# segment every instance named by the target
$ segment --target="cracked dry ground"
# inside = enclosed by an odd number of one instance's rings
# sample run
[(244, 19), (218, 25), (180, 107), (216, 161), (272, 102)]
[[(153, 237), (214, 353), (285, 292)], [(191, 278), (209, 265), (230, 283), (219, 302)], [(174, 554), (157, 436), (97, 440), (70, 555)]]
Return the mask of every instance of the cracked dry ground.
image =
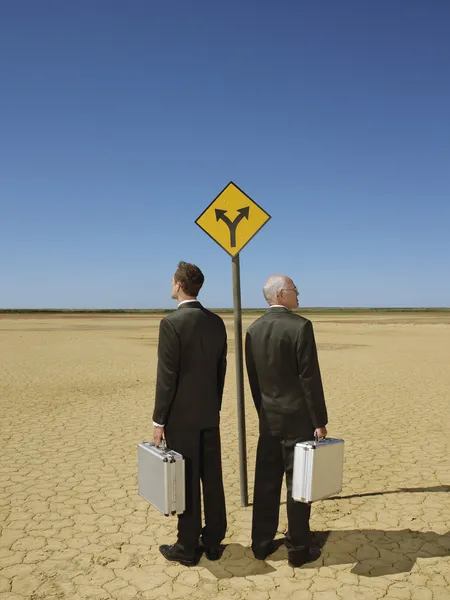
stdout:
[[(159, 317), (88, 318), (0, 318), (0, 406), (1, 428), (0, 483), (0, 600), (222, 598), (320, 600), (399, 598), (415, 600), (450, 600), (450, 422), (448, 415), (450, 380), (450, 317), (334, 318), (321, 315), (314, 320), (330, 417), (329, 434), (346, 440), (345, 486), (339, 497), (313, 505), (312, 529), (329, 534), (321, 559), (296, 571), (287, 565), (286, 549), (282, 548), (265, 563), (256, 561), (248, 549), (252, 508), (240, 508), (232, 322), (226, 317), (230, 340), (229, 365), (222, 418), (223, 458), (229, 519), (228, 546), (220, 562), (210, 563), (203, 557), (198, 567), (190, 569), (167, 563), (158, 551), (158, 544), (173, 542), (177, 519), (163, 517), (136, 494), (137, 443), (150, 437), (156, 366), (156, 348)], [(246, 381), (249, 483), (252, 492), (257, 425)], [(280, 537), (286, 527), (285, 504), (280, 508)]]

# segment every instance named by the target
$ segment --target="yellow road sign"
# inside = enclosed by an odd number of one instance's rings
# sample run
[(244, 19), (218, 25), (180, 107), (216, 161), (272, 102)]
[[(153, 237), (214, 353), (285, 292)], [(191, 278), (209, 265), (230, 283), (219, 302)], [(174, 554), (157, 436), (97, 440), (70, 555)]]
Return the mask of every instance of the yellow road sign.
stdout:
[(202, 229), (228, 253), (234, 258), (243, 248), (269, 220), (271, 216), (231, 181), (197, 219), (195, 223)]

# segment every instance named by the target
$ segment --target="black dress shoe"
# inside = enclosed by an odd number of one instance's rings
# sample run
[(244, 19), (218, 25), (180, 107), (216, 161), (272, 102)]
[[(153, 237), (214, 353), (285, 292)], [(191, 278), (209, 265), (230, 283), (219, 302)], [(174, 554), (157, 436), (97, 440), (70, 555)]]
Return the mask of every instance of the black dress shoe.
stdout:
[(300, 567), (305, 564), (316, 561), (321, 555), (320, 549), (316, 547), (312, 547), (307, 551), (296, 552), (294, 551), (288, 552), (288, 560), (289, 566), (294, 567)]
[(163, 545), (159, 547), (161, 554), (168, 560), (173, 562), (177, 562), (185, 566), (195, 566), (199, 563), (202, 553), (201, 549), (197, 548), (192, 555), (187, 555), (184, 551), (183, 547), (178, 544), (175, 544), (171, 546), (167, 545)]
[(215, 561), (219, 560), (222, 556), (225, 548), (225, 545), (221, 545), (217, 546), (213, 546), (208, 548), (204, 547), (204, 551), (207, 559), (211, 561)]
[(271, 542), (268, 546), (260, 547), (256, 547), (252, 545), (252, 550), (254, 555), (257, 560), (265, 560), (269, 556), (277, 551), (279, 547), (281, 547), (284, 543), (284, 539), (278, 539)]

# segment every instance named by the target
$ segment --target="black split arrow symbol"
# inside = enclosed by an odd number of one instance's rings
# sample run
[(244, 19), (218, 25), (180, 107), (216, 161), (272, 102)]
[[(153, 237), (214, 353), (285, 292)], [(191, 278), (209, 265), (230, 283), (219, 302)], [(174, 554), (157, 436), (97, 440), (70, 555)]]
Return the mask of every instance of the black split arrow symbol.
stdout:
[(226, 210), (219, 209), (215, 209), (216, 217), (216, 221), (222, 220), (228, 227), (230, 231), (230, 245), (232, 248), (236, 247), (236, 231), (238, 224), (242, 221), (244, 217), (248, 220), (249, 216), (249, 206), (243, 208), (237, 209), (239, 214), (232, 222), (226, 214)]

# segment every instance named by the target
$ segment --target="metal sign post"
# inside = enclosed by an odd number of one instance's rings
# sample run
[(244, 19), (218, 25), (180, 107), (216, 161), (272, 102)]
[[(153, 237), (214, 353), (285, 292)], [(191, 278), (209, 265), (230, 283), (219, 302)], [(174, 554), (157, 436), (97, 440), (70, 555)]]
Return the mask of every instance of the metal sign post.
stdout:
[(232, 257), (232, 266), (235, 348), (237, 410), (240, 475), (241, 506), (248, 506), (248, 489), (245, 414), (243, 363), (242, 330), (241, 294), (240, 279), (240, 252), (243, 248), (267, 222), (272, 217), (232, 182), (230, 182), (198, 218), (195, 223), (202, 229)]
[(236, 378), (237, 412), (239, 457), (240, 467), (240, 482), (241, 506), (248, 506), (248, 489), (247, 466), (246, 438), (245, 415), (244, 381), (243, 368), (242, 327), (241, 297), (240, 276), (240, 257), (238, 253), (232, 260), (233, 300), (234, 312), (235, 352)]

